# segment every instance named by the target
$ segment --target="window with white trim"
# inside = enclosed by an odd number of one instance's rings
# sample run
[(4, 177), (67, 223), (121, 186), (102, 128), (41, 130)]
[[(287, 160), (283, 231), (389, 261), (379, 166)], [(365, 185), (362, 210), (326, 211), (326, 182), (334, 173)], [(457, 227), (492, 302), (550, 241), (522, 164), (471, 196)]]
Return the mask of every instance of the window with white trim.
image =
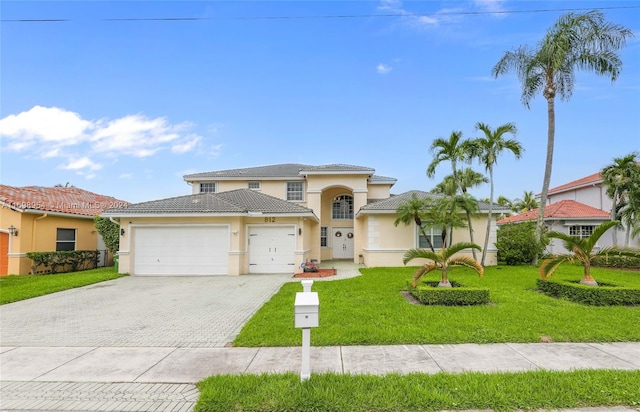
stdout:
[(344, 220), (349, 219), (353, 219), (354, 217), (353, 197), (349, 195), (340, 195), (335, 198), (332, 205), (332, 219), (340, 219)]
[(571, 236), (575, 236), (581, 239), (589, 237), (593, 232), (595, 226), (589, 225), (575, 225), (569, 227), (569, 235)]
[(209, 183), (200, 183), (200, 193), (216, 193), (217, 191), (217, 183), (215, 182), (211, 182)]
[(74, 251), (76, 248), (76, 229), (57, 228), (56, 243), (56, 251)]
[(286, 189), (286, 195), (288, 201), (303, 201), (304, 199), (303, 192), (304, 194), (304, 182), (287, 182)]
[(320, 243), (321, 247), (327, 247), (328, 245), (328, 227), (325, 226), (321, 227)]
[[(424, 231), (428, 237), (429, 240), (434, 249), (441, 249), (443, 245), (442, 235), (442, 231), (441, 227), (425, 227)], [(426, 239), (420, 231), (418, 231), (418, 248), (430, 249), (429, 245)]]
[(249, 181), (248, 184), (248, 189), (255, 190), (260, 190), (261, 188), (261, 186), (260, 181)]

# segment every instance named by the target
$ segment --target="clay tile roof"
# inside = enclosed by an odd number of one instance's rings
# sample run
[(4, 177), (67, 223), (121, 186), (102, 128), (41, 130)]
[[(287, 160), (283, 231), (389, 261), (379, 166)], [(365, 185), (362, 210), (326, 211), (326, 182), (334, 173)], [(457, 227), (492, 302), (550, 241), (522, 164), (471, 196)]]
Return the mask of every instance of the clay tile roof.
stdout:
[(98, 194), (74, 187), (46, 187), (38, 186), (16, 187), (5, 185), (0, 185), (0, 203), (12, 208), (23, 211), (30, 210), (36, 210), (46, 212), (52, 212), (86, 216), (92, 216), (101, 214), (104, 210), (115, 207), (122, 207), (129, 203), (112, 197)]
[[(562, 200), (545, 206), (544, 217), (545, 220), (556, 219), (607, 219), (611, 216), (608, 212), (571, 200)], [(538, 215), (539, 209), (535, 209), (530, 211), (504, 218), (497, 222), (498, 225), (508, 223), (522, 222), (536, 220)]]
[(570, 189), (582, 187), (594, 184), (601, 183), (602, 179), (600, 172), (598, 172), (591, 175), (573, 181), (553, 188), (549, 189), (548, 194), (559, 193)]

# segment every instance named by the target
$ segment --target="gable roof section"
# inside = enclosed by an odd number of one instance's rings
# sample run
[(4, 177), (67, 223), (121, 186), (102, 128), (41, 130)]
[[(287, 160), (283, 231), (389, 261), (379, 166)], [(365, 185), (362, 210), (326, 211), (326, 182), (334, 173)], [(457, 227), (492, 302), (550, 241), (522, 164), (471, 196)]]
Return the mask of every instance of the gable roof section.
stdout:
[(239, 189), (231, 191), (218, 193), (201, 193), (140, 203), (128, 205), (127, 207), (106, 210), (103, 215), (107, 217), (148, 216), (209, 216), (224, 215), (228, 216), (257, 215), (282, 215), (311, 217), (317, 219), (312, 210), (297, 204), (286, 201), (249, 189)]
[(600, 172), (598, 172), (593, 174), (573, 181), (553, 188), (549, 189), (548, 194), (554, 194), (561, 193), (566, 191), (597, 184), (602, 183), (602, 178)]
[[(552, 203), (545, 207), (544, 220), (551, 220), (592, 219), (597, 220), (608, 219), (611, 215), (607, 212), (587, 205), (582, 203), (571, 200), (563, 200), (558, 202)], [(498, 225), (508, 223), (515, 223), (536, 220), (540, 209), (535, 209), (530, 211), (501, 219), (497, 223)]]
[(98, 194), (74, 187), (46, 187), (38, 186), (16, 187), (5, 185), (0, 185), (0, 204), (21, 212), (32, 213), (36, 211), (57, 213), (87, 217), (92, 217), (100, 214), (105, 210), (109, 208), (125, 206), (127, 202), (108, 196)]
[[(401, 194), (392, 196), (386, 199), (378, 200), (363, 206), (358, 213), (358, 215), (362, 213), (396, 213), (399, 206), (408, 201), (411, 200), (414, 194), (420, 199), (437, 199), (443, 197), (443, 195), (417, 190), (412, 190)], [(511, 211), (507, 208), (493, 203), (492, 213), (501, 213)], [(479, 201), (478, 205), (480, 212), (487, 212), (489, 205), (487, 202)]]
[(282, 164), (215, 171), (184, 175), (184, 181), (237, 180), (277, 180), (281, 179), (300, 180), (309, 175), (321, 175), (332, 174), (336, 175), (351, 174), (366, 174), (370, 176), (370, 182), (376, 184), (395, 184), (397, 180), (393, 178), (374, 175), (376, 169), (358, 166), (342, 164), (332, 164), (316, 166), (296, 163), (290, 163), (286, 164)]

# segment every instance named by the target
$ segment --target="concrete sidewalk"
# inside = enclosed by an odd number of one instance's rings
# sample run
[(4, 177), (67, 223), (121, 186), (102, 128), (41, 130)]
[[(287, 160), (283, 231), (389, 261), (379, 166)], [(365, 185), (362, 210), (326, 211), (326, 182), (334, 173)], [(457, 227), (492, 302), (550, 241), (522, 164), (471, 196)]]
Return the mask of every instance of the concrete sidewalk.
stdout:
[[(163, 410), (190, 411), (199, 395), (193, 384), (210, 375), (223, 374), (299, 372), (301, 364), (301, 349), (296, 347), (250, 348), (162, 348), (146, 347), (133, 348), (93, 347), (0, 347), (0, 410), (84, 410), (88, 411), (119, 410)], [(640, 343), (564, 343), (520, 344), (506, 343), (502, 344), (418, 345), (312, 347), (311, 372), (326, 372), (360, 374), (377, 374), (422, 372), (431, 374), (441, 372), (457, 373), (470, 371), (489, 372), (514, 372), (536, 370), (609, 369), (640, 370)]]

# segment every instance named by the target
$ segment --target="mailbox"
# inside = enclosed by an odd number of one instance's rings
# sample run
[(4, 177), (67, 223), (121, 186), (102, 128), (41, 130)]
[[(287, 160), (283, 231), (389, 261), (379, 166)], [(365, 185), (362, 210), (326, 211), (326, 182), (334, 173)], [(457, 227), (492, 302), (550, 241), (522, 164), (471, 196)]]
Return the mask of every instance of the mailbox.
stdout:
[(297, 292), (294, 305), (295, 327), (300, 328), (305, 328), (318, 327), (319, 323), (319, 300), (317, 292)]

